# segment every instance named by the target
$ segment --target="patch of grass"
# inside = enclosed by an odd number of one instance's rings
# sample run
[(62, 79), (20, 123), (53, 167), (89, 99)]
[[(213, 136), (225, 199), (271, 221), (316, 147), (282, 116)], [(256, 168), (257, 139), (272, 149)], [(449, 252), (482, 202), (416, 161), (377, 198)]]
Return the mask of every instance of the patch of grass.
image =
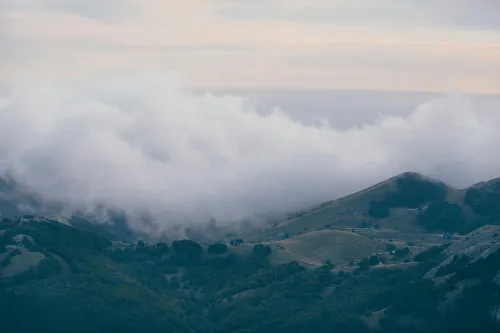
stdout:
[[(271, 258), (281, 261), (301, 256), (322, 263), (328, 260), (335, 264), (344, 263), (352, 259), (359, 259), (372, 254), (381, 248), (380, 244), (366, 237), (350, 232), (335, 230), (322, 230), (320, 231), (314, 231), (291, 238), (267, 243), (273, 250), (273, 254)], [(278, 245), (282, 246), (283, 250), (276, 249)]]

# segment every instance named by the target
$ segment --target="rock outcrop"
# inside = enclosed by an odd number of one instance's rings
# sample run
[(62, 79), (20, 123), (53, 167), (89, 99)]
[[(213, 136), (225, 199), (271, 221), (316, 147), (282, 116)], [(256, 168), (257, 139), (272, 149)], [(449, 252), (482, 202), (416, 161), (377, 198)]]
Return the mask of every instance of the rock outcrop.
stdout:
[(451, 244), (448, 248), (442, 252), (448, 257), (436, 267), (432, 269), (425, 274), (424, 278), (429, 279), (434, 279), (439, 276), (439, 272), (458, 260), (462, 260), (462, 263), (466, 265), (477, 262), (479, 260), (486, 259), (491, 255), (497, 253), (500, 249), (500, 226), (496, 226), (486, 225), (468, 234)]

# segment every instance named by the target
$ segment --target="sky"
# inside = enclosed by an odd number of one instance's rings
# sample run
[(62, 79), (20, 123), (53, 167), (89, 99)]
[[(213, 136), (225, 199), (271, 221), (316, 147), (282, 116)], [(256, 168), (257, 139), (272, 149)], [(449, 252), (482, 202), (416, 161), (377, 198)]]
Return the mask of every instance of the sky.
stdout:
[(287, 0), (106, 0), (1, 0), (0, 5), (0, 82), (7, 83), (21, 76), (68, 77), (101, 75), (109, 72), (163, 68), (179, 72), (190, 87), (258, 89), (356, 89), (448, 92), (453, 91), (500, 94), (500, 2), (496, 0)]

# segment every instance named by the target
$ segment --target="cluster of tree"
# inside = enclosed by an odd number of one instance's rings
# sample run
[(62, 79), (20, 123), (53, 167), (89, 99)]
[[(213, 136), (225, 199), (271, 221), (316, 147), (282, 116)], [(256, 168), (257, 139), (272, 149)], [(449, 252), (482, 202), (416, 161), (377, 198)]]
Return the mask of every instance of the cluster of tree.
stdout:
[(475, 213), (481, 216), (500, 217), (500, 179), (490, 184), (480, 187), (472, 187), (467, 190), (464, 200), (464, 203), (472, 208)]
[(408, 256), (411, 252), (408, 247), (403, 247), (405, 248), (397, 248), (394, 255), (398, 258), (404, 258), (408, 257)]
[(244, 242), (243, 239), (234, 239), (236, 240), (231, 240), (230, 243), (231, 246), (239, 246), (243, 245)]
[(409, 176), (400, 178), (396, 180), (397, 187), (397, 191), (388, 193), (384, 201), (389, 207), (418, 208), (425, 204), (445, 200), (447, 192), (444, 184), (419, 178), (418, 176), (411, 175)]
[(396, 190), (387, 193), (382, 200), (371, 201), (368, 211), (368, 216), (375, 218), (385, 218), (389, 216), (391, 208), (419, 208), (426, 204), (445, 200), (446, 196), (446, 188), (443, 184), (423, 179), (415, 175), (410, 174), (396, 179)]
[(374, 201), (372, 200), (369, 207), (368, 212), (368, 216), (379, 219), (387, 218), (390, 214), (390, 209), (388, 205), (386, 204), (387, 203)]
[(362, 221), (364, 222), (360, 223), (360, 228), (365, 228), (372, 229), (370, 228), (380, 229), (380, 225), (376, 223), (375, 224), (370, 221)]
[(418, 224), (430, 231), (440, 230), (450, 232), (456, 232), (462, 230), (466, 222), (461, 208), (459, 205), (450, 203), (447, 201), (441, 201), (439, 202), (431, 203), (427, 208), (419, 213), (417, 220)]
[(270, 247), (262, 244), (258, 244), (253, 247), (252, 254), (257, 257), (261, 258), (265, 258), (269, 256), (270, 255), (272, 251)]
[(424, 263), (425, 262), (438, 262), (444, 260), (445, 256), (442, 252), (450, 245), (448, 244), (443, 244), (445, 245), (438, 246), (434, 246), (424, 251), (417, 254), (414, 259), (415, 261)]
[(396, 250), (396, 245), (391, 242), (387, 243), (386, 242), (385, 249), (387, 252), (391, 252), (395, 250)]
[(228, 252), (228, 248), (226, 244), (222, 243), (219, 243), (221, 242), (210, 245), (209, 246), (207, 252), (210, 254), (214, 254), (214, 255), (227, 253)]

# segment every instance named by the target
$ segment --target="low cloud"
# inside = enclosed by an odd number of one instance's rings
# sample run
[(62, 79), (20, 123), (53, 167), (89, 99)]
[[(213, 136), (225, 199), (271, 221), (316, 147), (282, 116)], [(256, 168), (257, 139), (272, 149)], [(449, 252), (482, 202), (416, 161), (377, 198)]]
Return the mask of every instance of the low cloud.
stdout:
[(166, 226), (184, 221), (205, 222), (211, 217), (226, 223), (256, 214), (289, 212), (349, 193), (404, 171), (417, 171), (461, 187), (500, 175), (500, 156), (494, 152), (500, 144), (500, 103), (497, 99), (451, 95), (427, 102), (406, 117), (384, 116), (372, 124), (338, 131), (325, 120), (320, 126), (305, 125), (277, 109), (264, 115), (256, 111), (256, 107), (246, 99), (238, 96), (215, 96), (211, 94), (195, 94), (185, 89), (177, 76), (171, 73), (141, 72), (69, 82), (24, 81), (10, 87), (11, 96), (0, 101), (0, 176), (9, 176), (50, 202), (61, 202), (72, 209), (91, 211), (100, 204), (110, 208), (123, 210), (129, 214), (148, 213), (161, 225)]

